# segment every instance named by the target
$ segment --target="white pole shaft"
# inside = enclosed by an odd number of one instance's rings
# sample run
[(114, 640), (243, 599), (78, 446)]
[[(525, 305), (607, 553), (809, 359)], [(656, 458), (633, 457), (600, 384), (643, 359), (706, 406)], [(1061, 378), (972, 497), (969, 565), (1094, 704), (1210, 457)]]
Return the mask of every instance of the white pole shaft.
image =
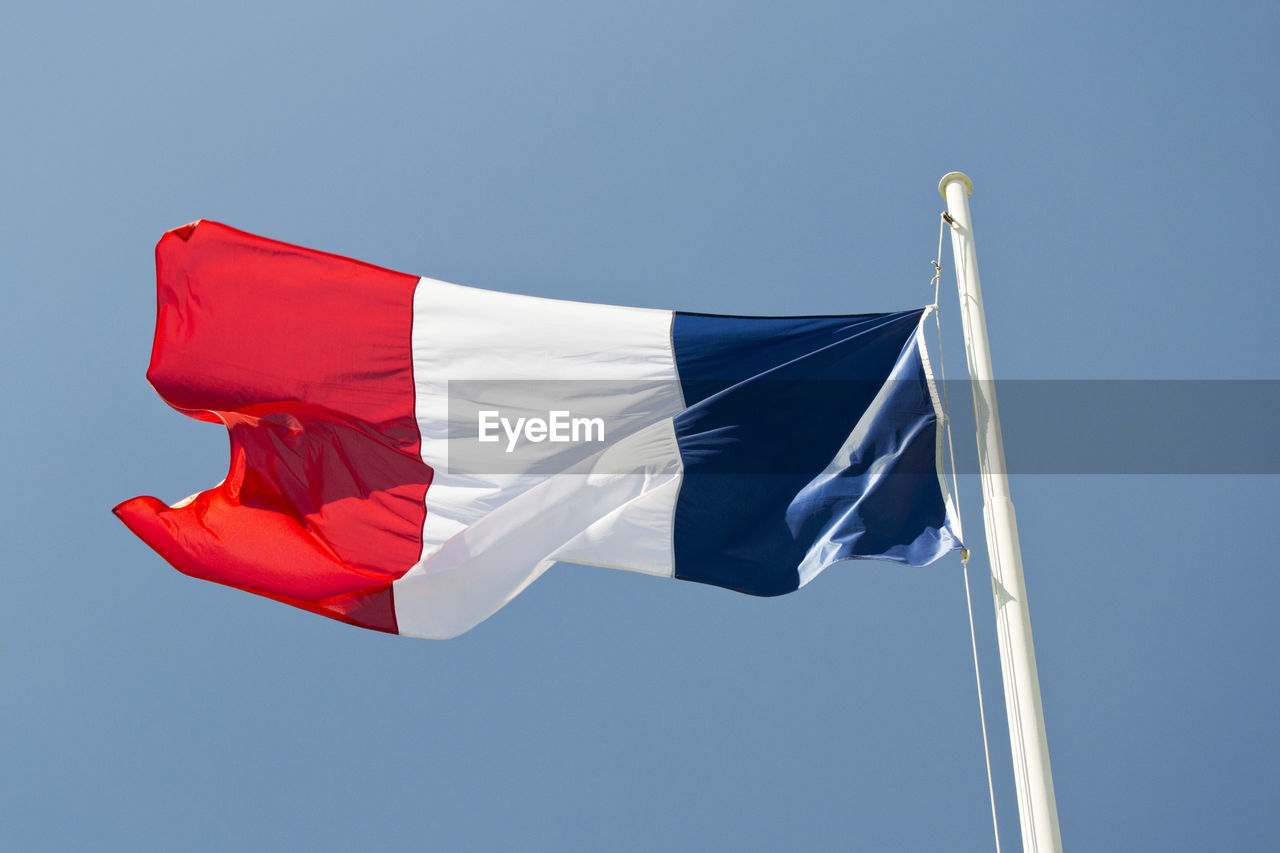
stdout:
[(1062, 848), (1014, 507), (1010, 493), (968, 198), (973, 182), (964, 173), (952, 172), (943, 177), (938, 189), (947, 201), (961, 310), (962, 326), (973, 393), (981, 481), (984, 495), (984, 523), (992, 573), (1000, 656), (1024, 851), (1059, 852)]

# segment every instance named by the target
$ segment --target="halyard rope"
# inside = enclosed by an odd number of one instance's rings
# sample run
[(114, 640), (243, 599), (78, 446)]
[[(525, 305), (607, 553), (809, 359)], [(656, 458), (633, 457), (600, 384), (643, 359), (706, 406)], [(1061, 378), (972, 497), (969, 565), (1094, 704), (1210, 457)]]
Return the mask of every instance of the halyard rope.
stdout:
[[(958, 484), (951, 430), (951, 422), (942, 341), (939, 305), (942, 248), (945, 229), (950, 219), (944, 211), (940, 217), (937, 254), (932, 262), (934, 274), (930, 282), (934, 289), (933, 309), (937, 330), (939, 368), (943, 397), (942, 404), (951, 473), (954, 509), (958, 526), (963, 529), (960, 513)], [(969, 550), (962, 548), (961, 552), (963, 573), (980, 718), (996, 853), (1000, 851), (999, 833), (984, 705), (968, 572)]]

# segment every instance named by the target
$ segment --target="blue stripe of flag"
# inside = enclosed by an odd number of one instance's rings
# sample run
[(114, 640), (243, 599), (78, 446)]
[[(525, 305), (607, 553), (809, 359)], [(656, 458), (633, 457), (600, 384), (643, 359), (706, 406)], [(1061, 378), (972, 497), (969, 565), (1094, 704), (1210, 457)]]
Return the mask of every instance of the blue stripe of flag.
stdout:
[[(936, 464), (937, 421), (914, 336), (922, 311), (833, 317), (761, 318), (675, 314), (672, 332), (675, 361), (687, 407), (674, 421), (685, 473), (674, 518), (675, 576), (759, 595), (779, 595), (800, 586), (800, 567), (812, 550), (825, 555), (824, 563), (855, 557), (883, 558), (921, 566), (960, 544), (948, 525)], [(865, 428), (848, 463), (820, 478), (860, 420)], [(880, 390), (900, 359), (907, 359), (885, 395)]]

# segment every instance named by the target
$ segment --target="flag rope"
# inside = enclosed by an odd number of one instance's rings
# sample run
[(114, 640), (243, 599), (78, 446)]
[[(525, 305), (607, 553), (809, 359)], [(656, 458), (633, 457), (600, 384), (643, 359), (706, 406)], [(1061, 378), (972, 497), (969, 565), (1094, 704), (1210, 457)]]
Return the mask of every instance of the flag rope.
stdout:
[[(958, 481), (954, 453), (943, 349), (939, 305), (942, 248), (945, 229), (950, 219), (945, 210), (940, 216), (937, 254), (932, 262), (934, 274), (930, 282), (934, 289), (933, 310), (937, 329), (939, 370), (942, 387), (942, 405), (951, 474), (955, 513), (958, 526), (963, 529), (959, 503)], [(1000, 842), (987, 730), (968, 572), (970, 553), (967, 548), (961, 548), (963, 578), (964, 582), (980, 719), (996, 853), (1000, 853)]]

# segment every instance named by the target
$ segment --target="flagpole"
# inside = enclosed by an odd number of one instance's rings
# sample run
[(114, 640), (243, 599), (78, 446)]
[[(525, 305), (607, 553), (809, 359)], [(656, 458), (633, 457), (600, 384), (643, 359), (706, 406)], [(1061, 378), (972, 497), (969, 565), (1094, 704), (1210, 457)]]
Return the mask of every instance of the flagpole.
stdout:
[(943, 177), (938, 188), (947, 204), (961, 310), (962, 326), (974, 402), (980, 474), (984, 498), (984, 521), (994, 590), (998, 640), (1024, 851), (1060, 851), (1062, 847), (1015, 515), (1010, 493), (968, 198), (974, 188), (968, 175), (953, 171)]

